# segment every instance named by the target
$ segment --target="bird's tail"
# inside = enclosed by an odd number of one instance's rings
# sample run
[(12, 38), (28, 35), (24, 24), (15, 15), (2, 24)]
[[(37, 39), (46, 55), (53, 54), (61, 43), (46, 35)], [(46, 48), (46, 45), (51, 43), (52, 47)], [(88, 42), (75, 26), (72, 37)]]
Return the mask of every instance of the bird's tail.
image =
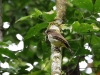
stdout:
[(68, 49), (73, 56), (74, 54), (74, 52), (70, 49), (72, 48), (68, 48)]

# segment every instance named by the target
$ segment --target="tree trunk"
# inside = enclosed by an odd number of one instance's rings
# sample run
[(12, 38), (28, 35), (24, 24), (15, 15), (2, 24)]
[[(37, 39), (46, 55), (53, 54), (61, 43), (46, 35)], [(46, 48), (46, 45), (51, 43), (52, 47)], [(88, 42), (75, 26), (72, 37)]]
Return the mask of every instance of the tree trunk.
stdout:
[[(48, 25), (50, 25), (48, 29), (54, 29), (58, 31), (59, 31), (60, 34), (60, 27), (59, 26), (64, 22), (66, 10), (66, 0), (56, 0), (56, 9), (57, 15), (56, 13), (55, 21), (52, 22)], [(51, 46), (51, 75), (61, 75), (62, 70), (60, 69), (62, 69), (61, 67), (62, 63), (61, 65), (62, 59), (62, 52), (61, 48), (57, 48), (56, 46)]]

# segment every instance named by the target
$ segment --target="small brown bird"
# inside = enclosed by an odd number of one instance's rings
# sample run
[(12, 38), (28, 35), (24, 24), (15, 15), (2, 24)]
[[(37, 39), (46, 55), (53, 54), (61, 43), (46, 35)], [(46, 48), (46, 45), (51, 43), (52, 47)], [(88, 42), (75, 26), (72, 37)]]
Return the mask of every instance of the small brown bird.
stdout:
[(70, 45), (69, 45), (67, 40), (59, 33), (55, 30), (54, 29), (50, 29), (46, 31), (46, 32), (48, 39), (51, 43), (51, 45), (55, 46), (59, 48), (62, 47), (66, 47), (71, 53), (73, 56), (73, 53), (71, 49), (70, 50)]

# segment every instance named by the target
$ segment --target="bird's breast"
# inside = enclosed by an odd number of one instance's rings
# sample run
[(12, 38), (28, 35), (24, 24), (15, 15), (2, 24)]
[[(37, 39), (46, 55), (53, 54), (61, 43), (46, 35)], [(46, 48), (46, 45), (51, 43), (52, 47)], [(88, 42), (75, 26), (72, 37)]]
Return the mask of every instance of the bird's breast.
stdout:
[(52, 43), (51, 44), (56, 46), (57, 47), (61, 47), (62, 46), (62, 42), (57, 39), (54, 39), (52, 35), (50, 33), (48, 36), (48, 40)]

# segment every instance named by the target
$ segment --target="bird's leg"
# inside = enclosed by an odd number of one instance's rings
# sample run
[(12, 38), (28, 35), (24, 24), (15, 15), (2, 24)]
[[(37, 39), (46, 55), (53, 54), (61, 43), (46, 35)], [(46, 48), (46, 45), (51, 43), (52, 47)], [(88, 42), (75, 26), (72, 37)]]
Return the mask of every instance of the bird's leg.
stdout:
[(61, 52), (61, 49), (58, 47), (52, 46), (52, 49), (58, 52)]

